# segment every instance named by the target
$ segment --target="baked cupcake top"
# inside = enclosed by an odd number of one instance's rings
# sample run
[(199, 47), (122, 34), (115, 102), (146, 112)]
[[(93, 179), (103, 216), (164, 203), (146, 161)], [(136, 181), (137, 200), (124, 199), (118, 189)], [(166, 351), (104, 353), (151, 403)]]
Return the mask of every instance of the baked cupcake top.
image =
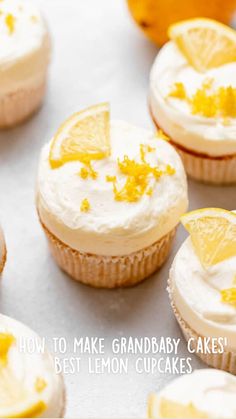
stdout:
[[(176, 24), (177, 28), (170, 31), (172, 40), (164, 46), (158, 55), (152, 69), (150, 79), (150, 105), (154, 118), (167, 133), (179, 144), (186, 148), (196, 152), (213, 156), (222, 156), (236, 154), (236, 32), (216, 22), (205, 19), (194, 20)], [(232, 39), (231, 49), (227, 59), (227, 44), (224, 37)], [(185, 43), (192, 50), (193, 58), (186, 49)], [(196, 47), (194, 41), (199, 43), (200, 52)], [(200, 38), (202, 30), (202, 38), (198, 39), (198, 30)], [(214, 57), (215, 50), (218, 55)], [(193, 34), (193, 40), (189, 34)]]
[(44, 72), (49, 60), (49, 41), (48, 32), (44, 21), (39, 11), (31, 1), (23, 0), (2, 0), (0, 3), (0, 36), (1, 40), (0, 49), (0, 94), (5, 93), (9, 90), (21, 88), (22, 84), (26, 80), (32, 79), (32, 83), (36, 79)]
[(188, 214), (181, 219), (190, 233), (190, 237), (184, 242), (177, 254), (173, 263), (170, 274), (170, 289), (174, 303), (180, 315), (188, 324), (194, 330), (200, 335), (215, 338), (226, 338), (225, 346), (232, 350), (236, 350), (236, 213), (219, 209), (203, 209)]
[(212, 418), (233, 419), (236, 414), (236, 400), (235, 396), (236, 390), (236, 378), (231, 374), (215, 369), (204, 369), (194, 371), (193, 373), (184, 375), (174, 380), (156, 395), (150, 397), (148, 409), (149, 414), (149, 418), (189, 418), (208, 419)]
[[(42, 341), (34, 332), (24, 325), (8, 317), (0, 315), (0, 413), (0, 417), (61, 417), (64, 403), (64, 385), (61, 377), (55, 373), (53, 360), (47, 351), (43, 347), (44, 345)], [(36, 346), (41, 347), (41, 351), (37, 350), (32, 353), (28, 351), (27, 346), (32, 348)]]
[[(180, 159), (175, 151), (161, 135), (157, 135), (121, 121), (110, 121), (108, 104), (94, 106), (69, 119), (60, 129), (52, 141), (43, 148), (39, 166), (37, 197), (38, 210), (42, 222), (57, 238), (76, 250), (96, 254), (117, 256), (131, 253), (149, 246), (175, 228), (181, 215), (187, 207), (187, 191), (185, 173)], [(68, 128), (71, 136), (68, 143)]]

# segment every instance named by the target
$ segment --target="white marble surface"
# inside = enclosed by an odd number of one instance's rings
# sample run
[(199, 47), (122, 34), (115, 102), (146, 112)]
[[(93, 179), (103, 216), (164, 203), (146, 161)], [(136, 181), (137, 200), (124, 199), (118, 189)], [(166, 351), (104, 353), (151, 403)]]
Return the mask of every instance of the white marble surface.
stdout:
[[(0, 311), (24, 322), (50, 341), (53, 336), (64, 336), (70, 341), (76, 336), (104, 336), (108, 343), (116, 336), (168, 336), (177, 337), (181, 335), (171, 312), (166, 291), (166, 282), (171, 261), (186, 233), (179, 229), (175, 246), (169, 260), (160, 272), (136, 288), (116, 291), (105, 291), (97, 290), (75, 283), (60, 271), (50, 257), (44, 237), (39, 225), (34, 205), (34, 188), (38, 157), (41, 146), (51, 137), (58, 126), (69, 114), (91, 104), (106, 100), (111, 102), (113, 117), (127, 120), (145, 127), (152, 126), (147, 109), (147, 91), (149, 70), (157, 51), (141, 34), (130, 19), (124, 0), (34, 0), (40, 3), (50, 26), (54, 45), (48, 93), (44, 105), (40, 112), (24, 125), (0, 135), (0, 221), (5, 231), (8, 249), (8, 260), (0, 285)], [(171, 379), (171, 375), (139, 375), (133, 372), (126, 376), (103, 375), (91, 376), (82, 371), (80, 375), (66, 375), (67, 397), (66, 417), (91, 418), (137, 418), (146, 416), (146, 400), (149, 393), (160, 388)], [(212, 206), (230, 209), (236, 208), (236, 187), (211, 187), (189, 182), (191, 208)], [(187, 356), (184, 339), (181, 346), (182, 356)], [(192, 365), (197, 368), (202, 365), (195, 357)]]

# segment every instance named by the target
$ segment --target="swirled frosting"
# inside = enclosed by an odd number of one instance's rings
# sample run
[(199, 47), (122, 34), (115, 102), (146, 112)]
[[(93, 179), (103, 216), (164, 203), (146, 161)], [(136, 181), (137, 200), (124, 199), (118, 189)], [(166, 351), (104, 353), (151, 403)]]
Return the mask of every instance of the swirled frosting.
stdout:
[[(185, 173), (180, 159), (172, 146), (164, 140), (150, 132), (120, 121), (112, 121), (111, 126), (111, 156), (107, 158), (93, 162), (93, 168), (97, 174), (97, 179), (83, 179), (79, 174), (83, 165), (77, 161), (67, 163), (57, 169), (51, 169), (49, 162), (50, 143), (44, 146), (40, 159), (37, 189), (37, 204), (40, 217), (44, 225), (58, 238), (73, 249), (94, 254), (116, 256), (129, 254), (149, 246), (169, 232), (178, 224), (180, 216), (184, 213), (187, 207), (187, 190)], [(150, 179), (151, 194), (144, 194), (137, 202), (117, 201), (114, 196), (113, 183), (107, 181), (107, 176), (117, 177), (119, 183), (124, 184), (125, 176), (119, 172), (118, 159), (123, 159), (126, 154), (131, 159), (140, 160), (140, 144), (150, 146), (152, 151), (147, 153), (148, 162), (153, 166), (170, 165), (174, 170), (173, 175), (162, 175), (158, 180)], [(85, 212), (81, 211), (81, 203), (83, 208), (90, 209)]]
[(219, 370), (207, 369), (193, 371), (193, 374), (184, 375), (174, 380), (156, 395), (156, 411), (153, 417), (158, 418), (193, 418), (203, 418), (208, 419), (213, 418), (232, 419), (236, 417), (236, 400), (235, 396), (236, 390), (236, 378), (230, 374)]
[(203, 73), (198, 73), (187, 61), (173, 41), (171, 41), (162, 48), (155, 61), (151, 72), (150, 81), (150, 106), (153, 117), (157, 124), (170, 136), (173, 141), (187, 149), (197, 153), (202, 153), (213, 157), (217, 157), (236, 154), (236, 118), (228, 118), (226, 123), (225, 119), (213, 117), (206, 117), (199, 115), (192, 114), (189, 104), (185, 101), (169, 96), (170, 90), (176, 82), (183, 84), (189, 97), (191, 97), (202, 85), (206, 80), (212, 79), (214, 84), (214, 88), (225, 87), (231, 86), (236, 88), (236, 62), (230, 63)]
[(175, 305), (182, 318), (187, 321), (188, 325), (200, 335), (215, 338), (226, 338), (229, 349), (236, 351), (236, 306), (223, 302), (221, 296), (221, 291), (235, 287), (236, 267), (236, 256), (205, 269), (201, 264), (199, 259), (194, 250), (190, 236), (182, 245), (175, 258), (170, 272), (171, 294)]
[[(0, 417), (61, 417), (64, 406), (64, 385), (61, 376), (56, 374), (53, 361), (49, 353), (44, 348), (41, 339), (34, 332), (24, 325), (6, 316), (0, 315), (0, 413)], [(31, 350), (28, 348), (36, 348)]]
[(25, 87), (33, 87), (40, 84), (45, 76), (48, 64), (50, 52), (50, 45), (48, 32), (44, 21), (39, 11), (31, 1), (23, 0), (2, 0), (0, 3), (0, 37), (1, 41), (0, 46), (0, 96)]

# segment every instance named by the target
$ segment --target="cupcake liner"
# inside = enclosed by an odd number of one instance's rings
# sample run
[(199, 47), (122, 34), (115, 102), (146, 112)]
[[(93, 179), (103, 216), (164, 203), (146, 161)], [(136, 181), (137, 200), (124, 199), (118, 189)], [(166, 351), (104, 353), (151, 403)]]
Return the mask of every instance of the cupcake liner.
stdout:
[(0, 227), (0, 274), (1, 274), (4, 268), (6, 260), (7, 253), (5, 241), (3, 233)]
[(166, 235), (155, 243), (146, 248), (128, 255), (122, 256), (103, 256), (80, 252), (71, 248), (62, 242), (51, 233), (41, 221), (41, 223), (49, 243), (49, 247), (54, 258), (61, 269), (67, 273), (74, 279), (88, 285), (99, 288), (111, 288), (131, 286), (140, 282), (156, 271), (165, 261), (170, 251), (174, 236), (176, 232), (176, 227)]
[[(213, 184), (218, 185), (228, 184), (232, 184), (236, 183), (236, 154), (231, 156), (213, 157), (192, 152), (187, 150), (175, 143), (175, 141), (170, 138), (170, 143), (174, 146), (176, 150), (179, 154), (181, 158), (187, 174), (190, 177), (201, 182)], [(158, 124), (155, 120), (151, 110), (150, 111), (151, 115), (154, 123), (158, 129), (161, 129), (164, 133), (164, 131)]]
[(200, 335), (189, 326), (186, 321), (182, 318), (175, 305), (173, 301), (171, 289), (171, 283), (168, 279), (168, 289), (170, 300), (171, 306), (173, 310), (174, 314), (179, 325), (187, 342), (190, 338), (194, 340), (191, 343), (191, 348), (195, 350), (195, 354), (207, 365), (217, 369), (223, 370), (232, 374), (236, 375), (236, 352), (226, 350), (222, 353), (202, 353), (197, 351), (197, 345), (200, 340), (204, 341), (204, 336)]
[(219, 158), (214, 158), (206, 157), (196, 154), (187, 151), (181, 148), (177, 145), (173, 143), (175, 148), (181, 157), (186, 171), (189, 177), (202, 182), (214, 184), (232, 184), (236, 183), (236, 155)]
[(0, 128), (8, 128), (18, 124), (22, 122), (26, 119), (37, 110), (40, 106), (42, 102), (45, 93), (46, 87), (46, 80), (43, 80), (39, 86), (35, 88), (27, 88), (16, 91), (6, 95), (0, 99)]

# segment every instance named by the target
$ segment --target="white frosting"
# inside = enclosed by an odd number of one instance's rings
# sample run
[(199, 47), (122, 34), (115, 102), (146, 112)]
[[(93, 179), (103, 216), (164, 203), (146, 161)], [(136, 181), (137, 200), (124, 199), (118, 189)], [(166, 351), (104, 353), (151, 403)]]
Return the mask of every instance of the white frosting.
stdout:
[[(191, 374), (182, 376), (174, 380), (158, 393), (157, 397), (158, 405), (163, 399), (186, 406), (192, 405), (195, 408), (206, 415), (203, 417), (211, 418), (232, 419), (236, 417), (236, 378), (231, 374), (215, 369), (206, 369), (202, 370), (196, 370)], [(158, 406), (157, 409), (157, 417), (162, 417), (158, 415)]]
[(172, 266), (170, 274), (172, 297), (175, 305), (181, 316), (188, 324), (192, 329), (196, 331), (199, 335), (219, 338), (220, 337), (227, 338), (228, 346), (231, 350), (236, 351), (236, 307), (222, 302), (220, 291), (228, 288), (235, 287), (234, 281), (236, 273), (236, 256), (205, 269), (201, 264), (199, 259), (194, 250), (190, 236), (181, 247), (176, 256)]
[[(50, 354), (46, 351), (42, 353), (38, 351), (31, 353), (22, 350), (24, 340), (29, 341), (29, 339), (40, 342), (39, 336), (27, 327), (24, 325), (6, 316), (0, 315), (0, 333), (5, 333), (13, 335), (16, 341), (11, 346), (8, 353), (8, 361), (7, 366), (14, 376), (20, 383), (22, 389), (29, 391), (32, 395), (27, 402), (24, 407), (29, 408), (33, 403), (42, 402), (46, 405), (46, 408), (39, 417), (44, 417), (52, 418), (61, 417), (64, 407), (64, 384), (61, 376), (56, 374), (53, 361)], [(47, 386), (40, 392), (35, 391), (35, 383), (38, 378), (43, 379)], [(12, 411), (11, 416), (17, 413), (19, 414), (23, 412), (16, 411), (16, 407), (13, 402), (9, 407)], [(1, 406), (1, 394), (0, 397), (0, 417), (5, 417), (3, 414), (3, 406)], [(0, 375), (5, 373), (3, 372), (0, 365)]]
[[(51, 169), (48, 161), (50, 144), (46, 145), (42, 151), (39, 168), (37, 202), (39, 213), (42, 221), (49, 230), (57, 237), (72, 248), (84, 252), (101, 255), (126, 255), (149, 246), (169, 232), (178, 224), (180, 216), (187, 210), (187, 193), (186, 178), (181, 161), (174, 149), (165, 141), (156, 137), (153, 133), (122, 122), (111, 122), (111, 154), (109, 158), (93, 162), (93, 167), (98, 173), (98, 178), (83, 180), (78, 174), (82, 166), (81, 162), (72, 162), (65, 164), (58, 169)], [(173, 176), (163, 175), (159, 181), (152, 180), (153, 196), (144, 195), (137, 203), (117, 202), (114, 198), (112, 183), (106, 182), (106, 175), (116, 175), (119, 180), (118, 185), (124, 185), (125, 177), (118, 172), (117, 158), (123, 159), (125, 155), (139, 161), (140, 144), (148, 144), (157, 151), (146, 154), (147, 160), (153, 167), (159, 164), (169, 164), (177, 171)], [(86, 198), (90, 201), (91, 210), (86, 213), (80, 211), (81, 201)]]
[[(0, 3), (0, 37), (1, 41), (0, 46), (0, 97), (26, 87), (30, 88), (38, 85), (43, 82), (46, 74), (50, 52), (50, 44), (48, 32), (44, 21), (38, 10), (35, 6), (32, 1), (22, 0), (2, 0)], [(12, 15), (15, 19), (14, 30), (10, 35), (8, 25), (7, 27), (5, 20), (8, 15)]]
[(190, 150), (200, 153), (215, 157), (236, 154), (236, 119), (231, 117), (229, 125), (225, 125), (223, 119), (211, 118), (191, 114), (191, 110), (189, 106), (185, 101), (174, 98), (168, 97), (170, 90), (176, 82), (182, 82), (186, 89), (188, 96), (192, 96), (207, 78), (214, 78), (214, 88), (222, 86), (231, 86), (236, 87), (236, 62), (231, 63), (211, 70), (203, 74), (196, 71), (187, 61), (178, 48), (173, 42), (169, 42), (162, 48), (155, 61), (151, 72), (150, 81), (150, 101), (151, 111), (156, 122), (172, 139), (176, 143)]

